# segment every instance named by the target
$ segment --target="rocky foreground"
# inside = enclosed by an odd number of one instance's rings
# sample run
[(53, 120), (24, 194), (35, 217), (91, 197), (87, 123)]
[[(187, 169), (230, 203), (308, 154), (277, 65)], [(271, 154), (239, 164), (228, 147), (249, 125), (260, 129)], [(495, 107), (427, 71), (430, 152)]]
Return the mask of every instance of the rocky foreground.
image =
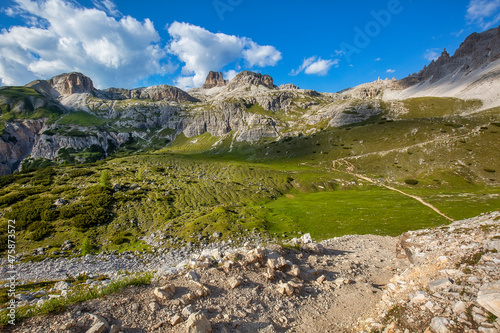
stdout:
[[(500, 332), (500, 253), (500, 211), (440, 228), (410, 232), (398, 238), (375, 236), (346, 236), (316, 243), (306, 234), (288, 246), (269, 245), (265, 247), (248, 246), (224, 251), (216, 249), (197, 254), (173, 267), (169, 264), (158, 269), (151, 285), (146, 287), (129, 287), (117, 294), (71, 306), (63, 313), (41, 317), (36, 317), (6, 328), (7, 332), (114, 332), (400, 332)], [(48, 293), (71, 294), (72, 285), (61, 281)]]

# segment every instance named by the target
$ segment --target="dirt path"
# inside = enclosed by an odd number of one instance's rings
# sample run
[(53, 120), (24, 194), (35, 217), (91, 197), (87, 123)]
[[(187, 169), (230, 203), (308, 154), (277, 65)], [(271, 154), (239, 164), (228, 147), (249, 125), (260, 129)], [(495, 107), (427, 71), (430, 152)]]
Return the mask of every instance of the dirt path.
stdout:
[[(186, 324), (170, 324), (176, 314), (185, 322), (191, 312), (201, 311), (210, 321), (214, 333), (354, 333), (358, 318), (372, 311), (381, 299), (383, 288), (397, 272), (402, 272), (409, 267), (409, 261), (397, 259), (394, 252), (396, 241), (393, 237), (365, 235), (360, 236), (347, 236), (323, 241), (320, 253), (307, 250), (289, 249), (274, 245), (265, 250), (266, 258), (253, 264), (245, 264), (243, 258), (225, 270), (224, 265), (196, 269), (199, 281), (209, 292), (203, 296), (187, 298), (187, 294), (195, 295), (200, 286), (185, 277), (185, 271), (172, 275), (167, 275), (165, 279), (146, 287), (129, 287), (115, 294), (71, 306), (58, 314), (30, 318), (14, 326), (9, 326), (7, 332), (14, 333), (84, 333), (96, 323), (91, 314), (99, 315), (110, 324), (119, 324), (123, 333), (183, 333), (187, 331)], [(269, 279), (264, 276), (269, 271), (266, 263), (269, 258), (282, 258), (287, 264), (283, 269), (274, 271), (275, 279)], [(175, 293), (168, 299), (160, 299), (154, 295), (154, 288), (163, 284), (175, 285)], [(291, 282), (301, 286), (293, 295), (284, 295), (278, 291), (280, 285)], [(230, 278), (235, 278), (242, 283), (234, 288), (229, 285)], [(292, 273), (292, 268), (299, 269), (299, 274)]]
[[(380, 186), (399, 193), (415, 200), (428, 207), (443, 217), (452, 222), (455, 221), (454, 220), (437, 209), (436, 207), (425, 201), (420, 197), (412, 195), (388, 185), (382, 184), (368, 177), (358, 174), (354, 172), (354, 165), (346, 160), (341, 159), (333, 161), (333, 170), (340, 172), (349, 174), (369, 182), (375, 185)], [(344, 165), (346, 166), (346, 171), (342, 171), (337, 168), (337, 164)]]

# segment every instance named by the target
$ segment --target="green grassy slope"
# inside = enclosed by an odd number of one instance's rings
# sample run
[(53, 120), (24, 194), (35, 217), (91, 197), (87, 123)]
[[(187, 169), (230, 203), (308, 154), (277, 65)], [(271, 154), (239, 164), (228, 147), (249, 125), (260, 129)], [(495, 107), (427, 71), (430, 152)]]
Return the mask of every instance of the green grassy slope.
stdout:
[[(92, 164), (59, 166), (0, 178), (0, 244), (4, 244), (7, 219), (15, 218), (19, 222), (18, 243), (20, 251), (47, 245), (58, 246), (68, 238), (78, 243), (87, 236), (102, 249), (115, 250), (148, 249), (140, 238), (154, 232), (163, 234), (168, 246), (182, 246), (188, 243), (209, 242), (214, 231), (222, 231), (223, 239), (240, 236), (255, 231), (264, 234), (291, 237), (307, 231), (318, 239), (354, 233), (396, 235), (408, 230), (439, 225), (448, 222), (438, 214), (411, 198), (366, 182), (348, 172), (362, 174), (422, 198), (454, 219), (468, 218), (483, 212), (500, 209), (500, 191), (498, 175), (500, 168), (500, 109), (494, 109), (465, 116), (447, 110), (435, 117), (425, 117), (410, 108), (411, 118), (390, 120), (390, 111), (355, 126), (327, 129), (313, 135), (285, 138), (277, 142), (263, 140), (255, 145), (235, 142), (232, 135), (220, 139), (206, 134), (191, 139), (181, 135), (161, 151), (112, 158)], [(121, 185), (119, 190), (112, 190), (101, 184), (100, 177), (105, 173), (109, 175), (112, 183)], [(66, 121), (95, 123), (95, 119), (76, 114)], [(475, 107), (474, 103), (451, 102), (456, 108)], [(57, 198), (67, 202), (61, 206), (55, 205)]]

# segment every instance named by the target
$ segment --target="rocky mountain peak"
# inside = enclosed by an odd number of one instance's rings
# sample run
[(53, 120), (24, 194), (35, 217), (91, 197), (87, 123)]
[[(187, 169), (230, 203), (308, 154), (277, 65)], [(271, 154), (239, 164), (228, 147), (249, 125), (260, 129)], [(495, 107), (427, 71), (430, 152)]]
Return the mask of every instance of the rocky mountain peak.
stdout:
[(447, 61), (451, 58), (449, 53), (447, 52), (446, 47), (441, 54), (441, 55), (438, 59), (438, 61), (442, 61), (443, 62)]
[(263, 75), (259, 73), (255, 73), (250, 71), (243, 71), (234, 77), (229, 84), (228, 87), (229, 90), (233, 90), (239, 87), (247, 85), (264, 86), (268, 88), (275, 88), (272, 77), (268, 75)]
[(300, 88), (294, 84), (290, 83), (288, 84), (283, 84), (278, 87), (279, 90), (299, 90)]
[(445, 49), (437, 60), (432, 62), (421, 71), (412, 75), (400, 81), (403, 87), (413, 85), (430, 79), (433, 83), (445, 77), (454, 73), (460, 72), (465, 75), (469, 72), (488, 65), (494, 61), (500, 59), (500, 26), (481, 33), (473, 33), (468, 36), (452, 56)]
[(205, 89), (210, 89), (214, 87), (220, 87), (225, 86), (227, 85), (229, 81), (224, 79), (223, 74), (222, 72), (218, 72), (210, 71), (206, 79), (205, 84), (203, 84), (202, 88)]
[(95, 89), (92, 80), (88, 77), (80, 73), (75, 72), (71, 73), (67, 73), (56, 76), (49, 80), (49, 83), (52, 87), (55, 90), (61, 95), (69, 95), (77, 93), (88, 93), (92, 94)]

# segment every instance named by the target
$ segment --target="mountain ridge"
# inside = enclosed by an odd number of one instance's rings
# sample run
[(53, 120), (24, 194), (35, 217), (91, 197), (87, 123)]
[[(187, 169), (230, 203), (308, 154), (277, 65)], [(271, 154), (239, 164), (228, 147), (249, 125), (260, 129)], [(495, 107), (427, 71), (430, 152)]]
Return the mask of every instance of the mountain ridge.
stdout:
[[(81, 73), (65, 73), (46, 80), (36, 80), (21, 88), (3, 87), (0, 91), (0, 103), (5, 113), (0, 144), (2, 175), (17, 170), (25, 158), (57, 160), (61, 149), (74, 149), (77, 155), (96, 144), (103, 151), (101, 158), (113, 153), (116, 147), (134, 143), (137, 149), (157, 149), (165, 147), (182, 134), (188, 138), (205, 134), (220, 138), (219, 145), (227, 138), (231, 139), (231, 145), (247, 142), (251, 144), (264, 140), (277, 140), (315, 133), (325, 128), (332, 128), (360, 123), (383, 114), (399, 117), (407, 111), (403, 105), (406, 99), (426, 97), (480, 99), (483, 106), (460, 110), (463, 114), (500, 106), (500, 46), (500, 27), (468, 36), (452, 57), (445, 50), (442, 55), (419, 72), (401, 80), (378, 80), (336, 93), (320, 93), (313, 90), (301, 89), (292, 84), (276, 86), (271, 76), (245, 71), (238, 74), (230, 81), (225, 80), (222, 73), (210, 72), (204, 86), (186, 91), (167, 85), (127, 89), (117, 88), (97, 89), (90, 78)], [(23, 125), (33, 139), (26, 145), (19, 127)]]

